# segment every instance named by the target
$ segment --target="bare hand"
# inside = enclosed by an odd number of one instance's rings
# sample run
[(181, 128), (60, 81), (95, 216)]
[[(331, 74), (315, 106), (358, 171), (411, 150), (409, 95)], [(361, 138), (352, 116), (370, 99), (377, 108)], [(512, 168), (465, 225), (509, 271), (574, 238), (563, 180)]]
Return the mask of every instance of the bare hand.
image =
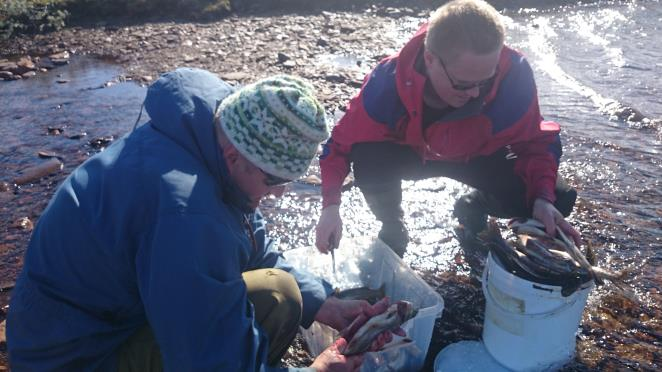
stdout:
[(319, 372), (336, 371), (340, 372), (349, 371), (353, 372), (359, 370), (363, 361), (363, 354), (351, 356), (344, 356), (340, 351), (346, 347), (347, 341), (343, 338), (339, 338), (336, 342), (320, 354), (314, 361), (310, 367), (314, 368)]
[(562, 214), (556, 209), (552, 203), (544, 199), (539, 198), (535, 200), (533, 207), (532, 217), (544, 224), (547, 234), (551, 236), (555, 236), (557, 226), (567, 235), (571, 237), (578, 247), (582, 244), (580, 233), (566, 221)]
[(339, 212), (340, 205), (330, 205), (323, 209), (320, 218), (316, 227), (316, 246), (321, 253), (328, 254), (331, 248), (331, 240), (334, 239), (336, 246), (339, 243), (342, 236), (342, 221)]
[(315, 320), (325, 324), (339, 331), (344, 329), (352, 323), (352, 321), (362, 314), (369, 314), (371, 306), (367, 301), (361, 300), (343, 300), (332, 296), (326, 300), (316, 314)]

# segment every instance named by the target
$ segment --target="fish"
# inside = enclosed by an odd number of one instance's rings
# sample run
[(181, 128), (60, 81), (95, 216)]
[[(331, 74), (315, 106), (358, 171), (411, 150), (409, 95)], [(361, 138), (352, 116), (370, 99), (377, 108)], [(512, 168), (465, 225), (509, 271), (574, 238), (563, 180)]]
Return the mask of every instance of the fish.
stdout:
[(360, 287), (347, 289), (343, 290), (335, 289), (334, 294), (337, 298), (348, 300), (365, 300), (373, 305), (377, 302), (385, 297), (385, 286), (383, 283), (380, 288), (376, 289), (372, 289), (368, 287)]
[[(586, 254), (582, 253), (572, 240), (568, 238), (564, 232), (557, 227), (556, 236), (552, 237), (547, 234), (542, 223), (533, 219), (514, 219), (508, 225), (518, 237), (517, 247), (521, 247), (521, 252), (537, 265), (543, 265), (546, 269), (540, 270), (539, 266), (534, 267), (552, 283), (540, 282), (544, 284), (561, 285), (564, 293), (571, 294), (584, 283), (594, 281), (596, 285), (603, 285), (605, 280), (609, 280), (617, 288), (629, 298), (633, 298), (633, 291), (628, 288), (623, 281), (628, 272), (615, 272), (596, 266), (596, 257), (592, 247), (588, 246)], [(525, 260), (520, 260), (519, 265), (530, 264)], [(550, 270), (558, 274), (548, 275)]]
[(411, 302), (402, 300), (391, 304), (386, 311), (367, 320), (353, 335), (348, 341), (347, 346), (342, 350), (342, 354), (348, 356), (362, 353), (368, 351), (370, 347), (377, 337), (377, 336), (386, 331), (392, 331), (397, 329), (403, 324), (417, 315), (418, 310)]

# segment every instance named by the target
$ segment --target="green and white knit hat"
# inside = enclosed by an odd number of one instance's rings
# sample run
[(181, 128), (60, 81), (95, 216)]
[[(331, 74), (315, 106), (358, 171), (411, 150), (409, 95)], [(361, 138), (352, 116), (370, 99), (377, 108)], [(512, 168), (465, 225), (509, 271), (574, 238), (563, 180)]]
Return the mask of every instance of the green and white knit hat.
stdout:
[(278, 177), (293, 180), (304, 175), (317, 152), (318, 145), (329, 136), (324, 110), (314, 95), (313, 86), (298, 77), (279, 75), (245, 86), (224, 99), (217, 109), (216, 118), (230, 141), (247, 159), (264, 171)]

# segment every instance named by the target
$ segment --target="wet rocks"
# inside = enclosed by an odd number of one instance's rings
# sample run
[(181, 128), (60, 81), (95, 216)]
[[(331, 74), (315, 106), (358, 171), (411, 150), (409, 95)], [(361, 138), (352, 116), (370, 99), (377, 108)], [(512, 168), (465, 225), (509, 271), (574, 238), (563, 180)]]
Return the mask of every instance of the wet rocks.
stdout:
[[(66, 51), (52, 54), (46, 57), (33, 57), (29, 55), (24, 55), (13, 61), (5, 59), (0, 59), (0, 80), (17, 80), (30, 78), (36, 76), (38, 72), (45, 72), (54, 68), (57, 66), (67, 64), (70, 58), (70, 54)], [(34, 49), (37, 54), (39, 49)]]
[(45, 58), (40, 58), (38, 62), (37, 63), (37, 67), (48, 70), (54, 69), (56, 66), (54, 62), (48, 57), (43, 57)]
[(114, 140), (114, 136), (104, 136), (102, 137), (98, 137), (93, 139), (89, 141), (89, 145), (96, 149), (101, 149), (106, 147)]
[[(292, 14), (264, 14), (252, 16), (231, 16), (212, 23), (202, 24), (181, 22), (149, 23), (127, 27), (106, 27), (67, 29), (31, 38), (18, 36), (11, 43), (18, 53), (43, 56), (35, 66), (46, 69), (67, 61), (73, 49), (78, 54), (94, 55), (120, 62), (126, 70), (129, 79), (142, 83), (149, 83), (162, 73), (181, 66), (201, 67), (212, 71), (233, 84), (245, 84), (270, 75), (281, 73), (298, 75), (310, 80), (320, 94), (323, 104), (330, 113), (343, 108), (361, 85), (363, 78), (379, 59), (401, 46), (401, 37), (393, 33), (394, 17), (382, 7), (368, 7), (365, 12), (319, 12), (302, 15)], [(328, 56), (349, 57), (365, 62), (352, 64), (340, 63)], [(412, 20), (411, 34), (419, 24)], [(421, 11), (411, 16), (416, 17), (426, 13)], [(5, 74), (2, 79), (15, 78)], [(399, 13), (399, 20), (406, 17)]]
[(40, 151), (36, 154), (41, 158), (61, 158), (61, 156), (56, 153), (49, 151)]
[(54, 136), (62, 134), (64, 132), (64, 128), (60, 127), (48, 127), (47, 129), (47, 133), (48, 135), (52, 135)]
[(14, 222), (13, 226), (18, 229), (30, 231), (33, 230), (34, 226), (32, 221), (27, 217), (22, 217), (18, 219), (18, 220)]
[(35, 64), (32, 60), (31, 57), (27, 56), (28, 57), (23, 57), (19, 59), (19, 60), (16, 64), (16, 68), (15, 68), (11, 71), (12, 73), (22, 75), (26, 73), (31, 71), (35, 71), (37, 68)]
[(29, 78), (36, 75), (36, 71), (38, 70), (38, 67), (30, 56), (24, 56), (13, 62), (8, 60), (0, 61), (0, 79), (5, 80), (17, 80), (25, 78)]
[(78, 140), (88, 135), (87, 134), (86, 132), (81, 132), (79, 133), (78, 133), (68, 136), (68, 138), (74, 140)]
[(56, 66), (59, 66), (64, 65), (69, 63), (70, 55), (71, 54), (67, 51), (63, 51), (63, 52), (53, 54), (49, 56), (50, 61)]

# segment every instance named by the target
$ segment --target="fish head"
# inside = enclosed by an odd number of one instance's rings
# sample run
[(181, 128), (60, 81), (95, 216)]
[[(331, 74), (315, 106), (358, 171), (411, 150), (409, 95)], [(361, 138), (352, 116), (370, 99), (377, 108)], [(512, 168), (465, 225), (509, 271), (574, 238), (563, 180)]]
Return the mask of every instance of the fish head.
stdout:
[(536, 246), (540, 248), (548, 250), (553, 249), (560, 250), (564, 250), (565, 248), (562, 242), (556, 239), (552, 238), (548, 236), (531, 236), (524, 234), (517, 235), (524, 246)]
[(531, 236), (538, 236), (542, 237), (547, 235), (544, 225), (540, 222), (536, 220), (532, 219), (513, 219), (508, 223), (509, 228), (516, 234), (525, 234)]
[(397, 313), (402, 323), (403, 323), (415, 317), (418, 313), (418, 309), (411, 302), (407, 301), (399, 301), (395, 304), (397, 307)]
[(509, 220), (508, 227), (512, 229), (517, 229), (522, 227), (527, 228), (536, 228), (544, 230), (546, 226), (541, 222), (535, 219), (529, 218), (516, 218)]

